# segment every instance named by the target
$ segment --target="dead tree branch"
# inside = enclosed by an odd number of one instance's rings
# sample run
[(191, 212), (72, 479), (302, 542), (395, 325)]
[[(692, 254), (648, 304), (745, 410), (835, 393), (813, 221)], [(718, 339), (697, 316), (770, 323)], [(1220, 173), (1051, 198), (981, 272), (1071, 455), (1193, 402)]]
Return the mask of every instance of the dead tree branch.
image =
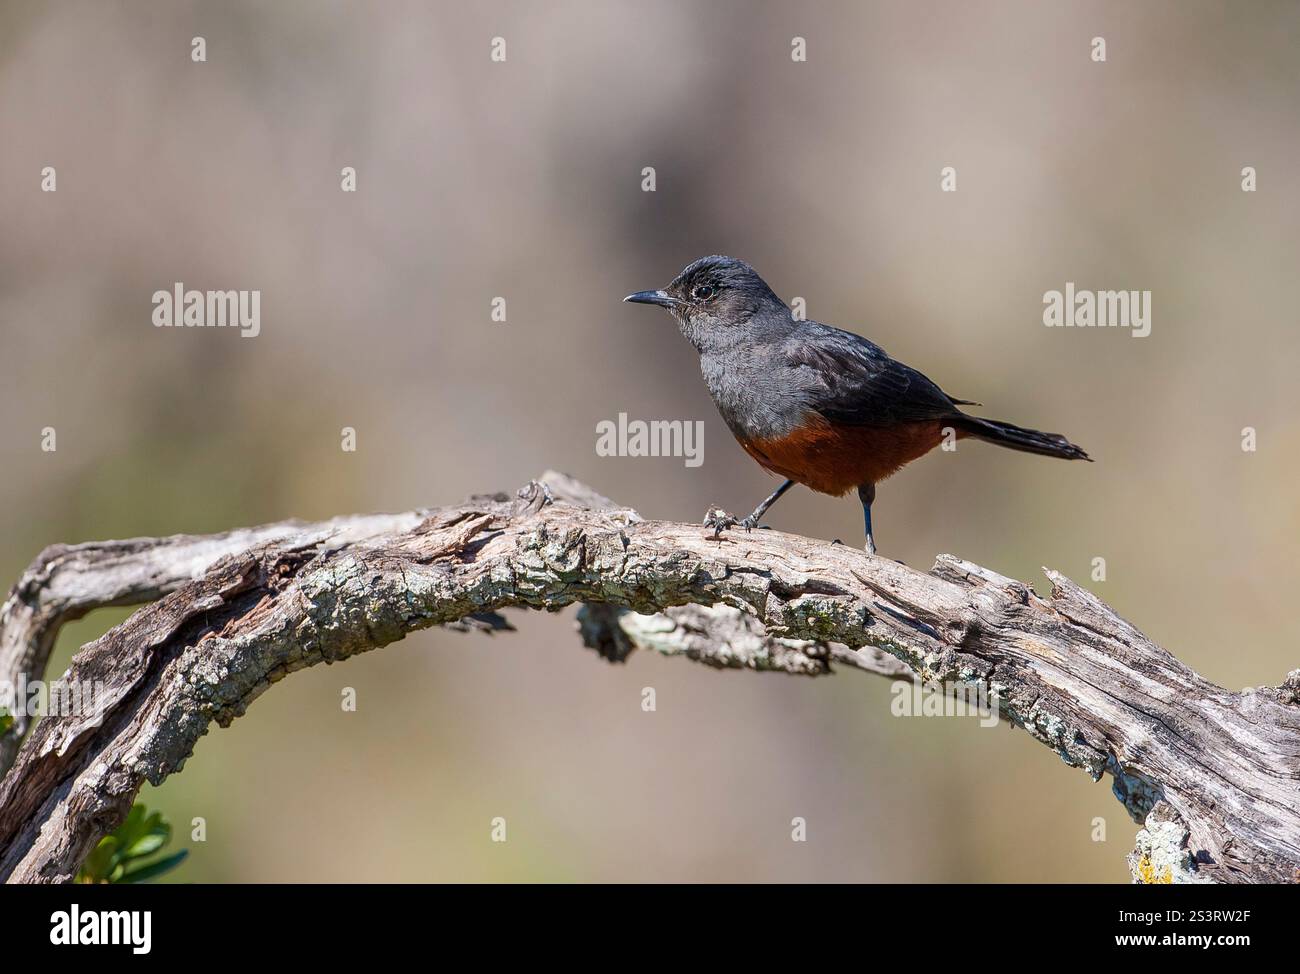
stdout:
[(1093, 776), (1112, 775), (1116, 795), (1144, 829), (1129, 865), (1146, 881), (1294, 882), (1300, 874), (1300, 669), (1278, 686), (1234, 693), (1203, 680), (1071, 581), (1051, 571), (1052, 595), (1043, 599), (1023, 584), (945, 555), (928, 574), (850, 548), (771, 531), (713, 537), (697, 526), (644, 520), (562, 475), (548, 474), (512, 498), (494, 494), (435, 511), (343, 518), (318, 524), (285, 523), (209, 537), (178, 537), (50, 548), (25, 572), (0, 611), (0, 680), (40, 679), (60, 626), (98, 606), (150, 603), (78, 653), (65, 679), (101, 687), (89, 711), (41, 718), (13, 757), (18, 734), (0, 748), (0, 822), (0, 877), (17, 882), (67, 882), (98, 839), (121, 821), (144, 781), (156, 784), (180, 768), (212, 721), (225, 727), (273, 683), (301, 667), (348, 658), (432, 625), (501, 627), (496, 611), (511, 607), (557, 610), (580, 601), (582, 637), (605, 657), (619, 661), (638, 646), (718, 666), (817, 675), (837, 664), (926, 683), (970, 685), (995, 701), (1000, 715)]

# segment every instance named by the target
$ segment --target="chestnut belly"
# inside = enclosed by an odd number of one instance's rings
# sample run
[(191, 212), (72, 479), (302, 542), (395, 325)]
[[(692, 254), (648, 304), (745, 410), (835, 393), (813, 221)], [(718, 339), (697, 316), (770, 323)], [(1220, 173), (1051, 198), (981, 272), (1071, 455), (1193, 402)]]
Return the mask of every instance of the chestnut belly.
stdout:
[[(945, 423), (937, 420), (880, 427), (834, 425), (819, 417), (817, 421), (803, 425), (785, 437), (738, 439), (742, 447), (761, 465), (772, 472), (826, 494), (841, 495), (861, 485), (883, 480), (911, 461), (925, 454), (942, 442)], [(965, 437), (964, 431), (956, 431), (957, 438)]]

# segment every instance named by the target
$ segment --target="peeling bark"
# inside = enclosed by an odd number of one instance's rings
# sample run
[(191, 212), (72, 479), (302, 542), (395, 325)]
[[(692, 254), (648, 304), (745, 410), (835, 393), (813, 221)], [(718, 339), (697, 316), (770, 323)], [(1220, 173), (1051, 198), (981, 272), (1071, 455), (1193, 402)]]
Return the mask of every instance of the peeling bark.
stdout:
[(501, 608), (557, 609), (580, 602), (583, 639), (609, 660), (622, 660), (637, 646), (720, 666), (820, 676), (840, 664), (895, 678), (973, 685), (996, 700), (1001, 715), (1095, 778), (1111, 774), (1116, 794), (1135, 820), (1147, 822), (1130, 863), (1139, 881), (1294, 882), (1300, 877), (1300, 669), (1280, 687), (1235, 693), (1206, 682), (1076, 584), (1051, 571), (1051, 597), (977, 566), (943, 555), (929, 574), (850, 548), (772, 531), (732, 532), (717, 540), (698, 526), (646, 521), (560, 474), (547, 474), (512, 497), (494, 494), (435, 511), (347, 518), (311, 525), (287, 523), (204, 538), (181, 537), (50, 548), (25, 573), (0, 611), (0, 679), (41, 676), (60, 625), (100, 605), (149, 604), (77, 653), (67, 679), (103, 683), (92, 713), (45, 717), (32, 729), (0, 785), (0, 876), (12, 882), (67, 882), (97, 840), (121, 821), (140, 787), (178, 771), (212, 721), (225, 727), (270, 685), (296, 669), (374, 649), (430, 625), (499, 628)]

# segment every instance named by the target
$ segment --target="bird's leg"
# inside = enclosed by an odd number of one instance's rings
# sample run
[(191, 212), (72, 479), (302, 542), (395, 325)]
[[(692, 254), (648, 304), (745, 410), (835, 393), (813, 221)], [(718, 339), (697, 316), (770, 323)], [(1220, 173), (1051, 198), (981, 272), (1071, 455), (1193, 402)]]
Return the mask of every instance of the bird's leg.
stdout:
[(703, 522), (704, 526), (714, 528), (714, 538), (720, 537), (721, 531), (733, 526), (743, 526), (747, 533), (757, 527), (761, 518), (767, 511), (788, 489), (794, 485), (795, 481), (786, 479), (774, 492), (761, 502), (751, 514), (743, 519), (738, 519), (719, 508), (710, 508)]
[(771, 494), (759, 504), (749, 516), (740, 522), (748, 530), (758, 527), (760, 519), (767, 511), (788, 489), (794, 485), (795, 481), (787, 479)]
[(871, 506), (875, 498), (875, 483), (859, 485), (858, 492), (863, 508), (865, 533), (866, 537), (865, 546), (866, 553), (874, 555), (876, 552), (872, 527)]

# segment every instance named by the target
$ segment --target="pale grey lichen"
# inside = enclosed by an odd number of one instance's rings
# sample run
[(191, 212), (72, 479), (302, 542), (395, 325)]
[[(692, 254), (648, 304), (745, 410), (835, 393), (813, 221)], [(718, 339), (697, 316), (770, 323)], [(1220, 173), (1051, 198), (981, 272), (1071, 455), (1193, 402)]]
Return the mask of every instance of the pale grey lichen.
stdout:
[(1128, 855), (1127, 860), (1134, 884), (1211, 884), (1213, 880), (1197, 872), (1195, 863), (1187, 847), (1188, 830), (1177, 821), (1148, 821), (1148, 824), (1137, 833), (1134, 851)]

